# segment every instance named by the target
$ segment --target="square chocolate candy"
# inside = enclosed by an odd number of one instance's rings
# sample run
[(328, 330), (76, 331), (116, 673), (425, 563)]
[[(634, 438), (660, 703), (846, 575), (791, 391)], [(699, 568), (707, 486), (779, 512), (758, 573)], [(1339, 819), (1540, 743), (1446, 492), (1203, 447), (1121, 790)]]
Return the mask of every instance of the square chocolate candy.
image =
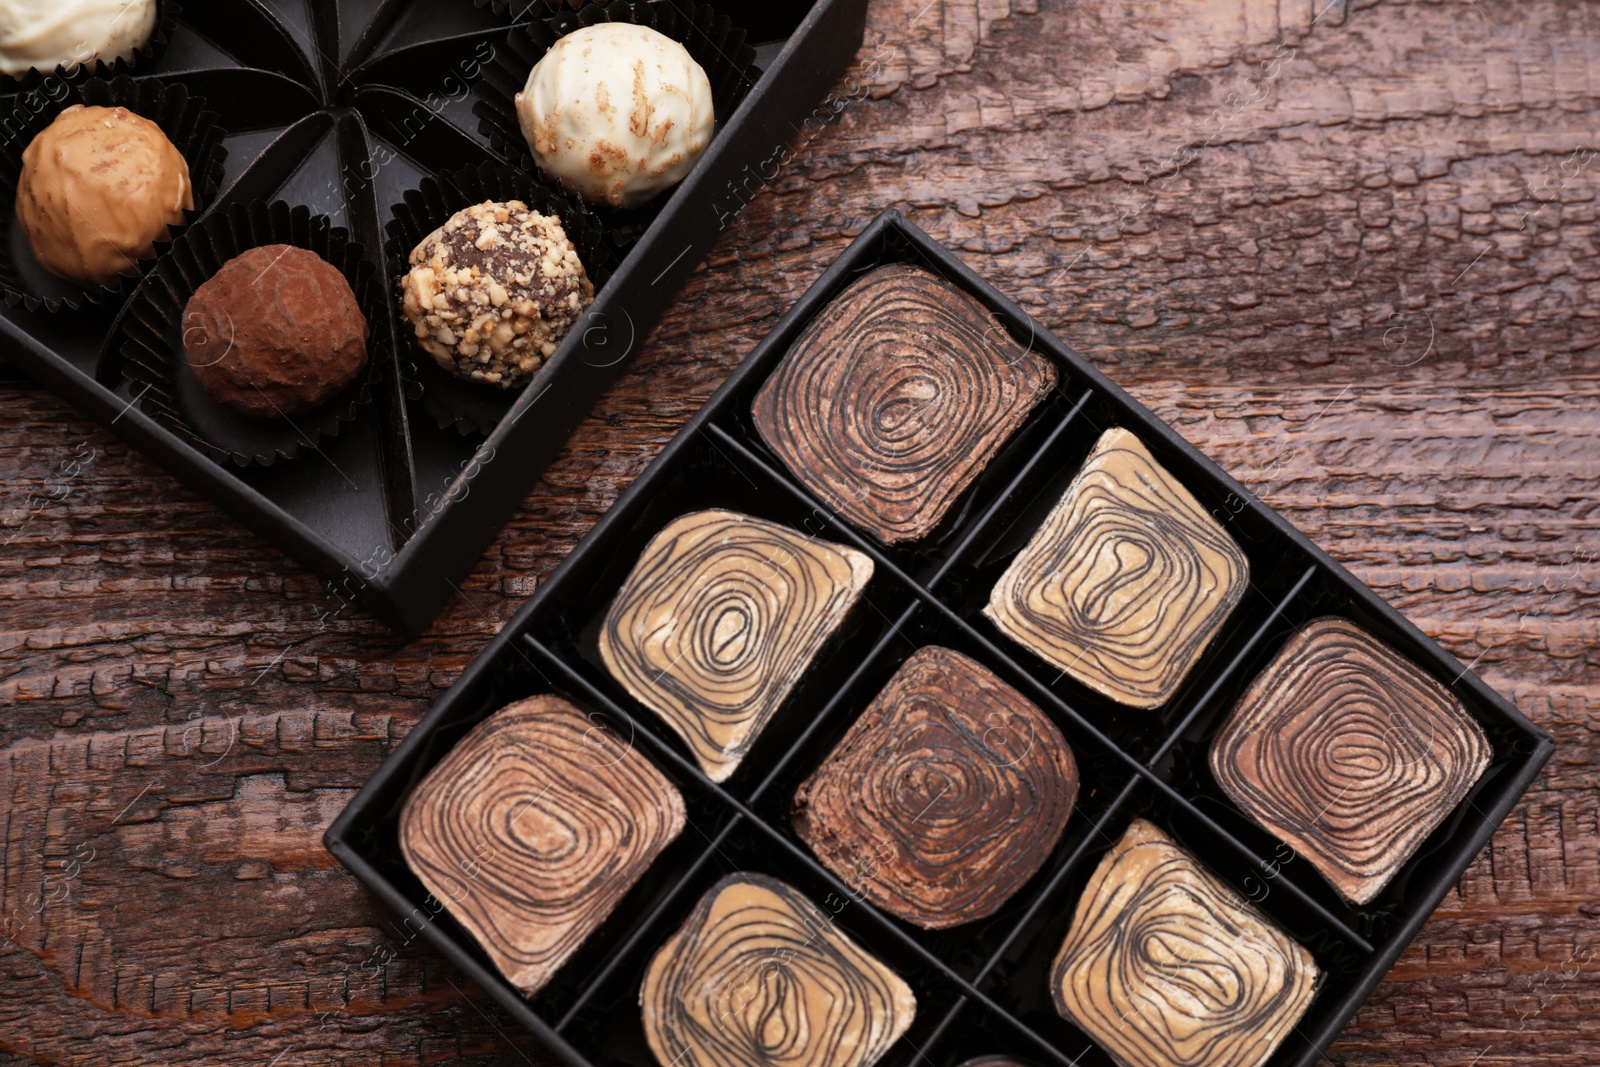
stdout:
[(1257, 1067), (1270, 1057), (1311, 1003), (1320, 973), (1310, 953), (1283, 933), (1149, 821), (1136, 819), (1098, 865), (1077, 907), (1071, 927), (1052, 969), (1052, 991), (1058, 1011), (1085, 1031), (1123, 1067)]
[(473, 935), (499, 971), (527, 997), (535, 994), (603, 921), (664, 848), (681, 832), (687, 818), (681, 794), (644, 756), (562, 698), (544, 694), (514, 703), (483, 720), (445, 756), (408, 798), (400, 818), (400, 846), (407, 863), (437, 900)]
[(599, 649), (608, 670), (631, 694), (657, 714), (688, 744), (705, 774), (718, 783), (731, 776), (760, 733), (857, 600), (873, 572), (873, 561), (860, 551), (806, 536), (778, 524), (726, 510), (710, 510), (688, 514), (671, 522), (652, 539), (612, 603), (600, 632)]
[(1039, 870), (1057, 843), (1074, 805), (1079, 779), (1073, 755), (1059, 730), (1039, 709), (981, 665), (952, 650), (936, 646), (919, 649), (901, 667), (824, 762), (796, 793), (794, 824), (797, 834), (830, 870), (878, 906), (925, 929), (941, 929), (992, 915)]
[(680, 930), (661, 947), (647, 968), (639, 998), (647, 1041), (661, 1067), (870, 1067), (908, 1030), (916, 1013), (916, 998), (906, 982), (849, 938), (825, 912), (788, 884), (765, 875), (741, 873), (724, 877), (703, 896)]
[(1490, 762), (1491, 748), (1485, 734), (1450, 691), (1392, 649), (1343, 618), (1327, 617), (1307, 622), (1249, 688), (1211, 746), (1209, 763), (1217, 783), (1242, 810), (1305, 856), (1348, 901), (1370, 903), (1468, 791)]
[(984, 613), (1002, 633), (1087, 686), (1119, 702), (1141, 708), (1157, 707), (1171, 698), (1248, 587), (1248, 561), (1235, 542), (1129, 430), (1106, 430), (1057, 506), (996, 584)]
[(795, 476), (845, 519), (889, 545), (925, 538), (1057, 381), (1054, 366), (1043, 357), (1017, 344), (987, 309), (970, 294), (915, 266), (899, 263), (872, 271), (830, 302), (796, 342), (754, 400), (756, 430)]

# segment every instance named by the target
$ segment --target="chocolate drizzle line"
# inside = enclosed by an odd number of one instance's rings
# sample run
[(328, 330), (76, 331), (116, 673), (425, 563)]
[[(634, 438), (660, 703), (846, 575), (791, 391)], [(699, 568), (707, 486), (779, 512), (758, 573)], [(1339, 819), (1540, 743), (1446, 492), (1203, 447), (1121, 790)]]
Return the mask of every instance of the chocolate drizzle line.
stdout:
[(1267, 1060), (1307, 1009), (1317, 988), (1318, 970), (1310, 954), (1256, 912), (1151, 823), (1138, 818), (1097, 867), (1076, 910), (1070, 931), (1053, 965), (1051, 984), (1057, 1010), (1083, 1030), (1124, 1067), (1255, 1067)]
[(1020, 348), (978, 300), (919, 268), (897, 263), (876, 269), (835, 298), (802, 334), (755, 399), (753, 416), (760, 435), (798, 479), (848, 520), (888, 544), (919, 540), (930, 532), (1055, 383), (1055, 368), (1038, 354)]
[(713, 510), (689, 514), (672, 522), (653, 538), (608, 611), (599, 639), (600, 652), (611, 674), (637, 699), (657, 713), (687, 743), (708, 778), (726, 781), (828, 638), (842, 622), (872, 574), (872, 560), (856, 550), (805, 537), (785, 527), (729, 511)]
[(1248, 583), (1248, 561), (1236, 544), (1178, 481), (1159, 465), (1135, 435), (1121, 428), (1105, 432), (1058, 504), (993, 589), (984, 614), (1007, 636), (1084, 684), (1113, 699), (1137, 707), (1158, 707), (1171, 697), (1243, 595)]
[(1308, 622), (1252, 684), (1212, 745), (1209, 764), (1220, 787), (1242, 810), (1305, 856), (1348, 901), (1369, 903), (1465, 795), (1489, 763), (1492, 749), (1483, 731), (1446, 687), (1347, 620), (1330, 617)]
[(800, 787), (795, 798), (794, 829), (830, 870), (881, 908), (926, 929), (940, 929), (992, 915), (1041, 868), (1061, 835), (1077, 794), (1078, 776), (1073, 756), (1058, 729), (1037, 708), (979, 664), (947, 648), (927, 647), (913, 653), (818, 770)]
[(507, 980), (531, 997), (604, 919), (686, 823), (681, 794), (647, 760), (562, 698), (546, 695), (519, 701), (487, 718), (452, 749), (412, 794), (401, 813), (400, 844), (407, 863), (427, 888), (474, 937)]
[(811, 902), (786, 883), (758, 874), (731, 874), (707, 891), (678, 933), (659, 950), (647, 969), (640, 996), (644, 1029), (649, 1045), (663, 1067), (871, 1067), (909, 1027), (915, 1014), (915, 998), (905, 982), (851, 940)]

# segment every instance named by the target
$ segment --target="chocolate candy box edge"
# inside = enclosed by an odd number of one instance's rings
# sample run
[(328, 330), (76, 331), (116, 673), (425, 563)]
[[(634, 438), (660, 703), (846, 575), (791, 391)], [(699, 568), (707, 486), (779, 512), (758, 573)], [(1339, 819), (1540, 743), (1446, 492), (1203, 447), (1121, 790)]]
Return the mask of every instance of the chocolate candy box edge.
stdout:
[[(1531, 777), (1548, 753), (1548, 742), (1515, 713), (1482, 687), (1474, 678), (1464, 686), (1471, 692), (1475, 715), (1495, 717), (1504, 723), (1496, 736), (1504, 736), (1508, 729), (1528, 739), (1526, 743), (1505, 753), (1514, 760), (1512, 770), (1496, 777), (1493, 795), (1483, 798), (1487, 812), (1482, 823), (1469, 819), (1465, 828), (1458, 823), (1452, 832), (1449, 866), (1464, 865), (1471, 853), (1459, 850), (1475, 849)], [(1368, 962), (1360, 963), (1361, 976), (1345, 984), (1335, 997), (1323, 996), (1329, 1003), (1310, 1024), (1311, 1029), (1304, 1035), (1297, 1035), (1295, 1046), (1281, 1055), (1290, 1057), (1283, 1062), (1308, 1063), (1314, 1058), (1314, 1049), (1329, 1040), (1344, 1016), (1379, 977), (1385, 959), (1391, 959), (1431, 906), (1432, 894), (1442, 891), (1447, 882), (1430, 875), (1424, 888), (1416, 883), (1410, 887), (1408, 901), (1419, 892), (1429, 895), (1417, 904), (1407, 904), (1409, 918), (1404, 926), (1376, 948), (1368, 947), (1359, 951), (1370, 954)], [(753, 453), (738, 451), (737, 441), (719, 430), (713, 420), (730, 399), (743, 393), (747, 397), (750, 380), (760, 381), (754, 373), (741, 373), (709, 404), (707, 409), (666, 452), (658, 463), (663, 472), (687, 461), (689, 440), (710, 438), (721, 450), (734, 449), (733, 456), (742, 463), (752, 462)], [(558, 662), (546, 648), (546, 641), (556, 640), (559, 648), (561, 639), (539, 619), (549, 617), (558, 593), (548, 585), (542, 592), (546, 600), (541, 604), (531, 605), (519, 618), (515, 635), (508, 638), (533, 651), (541, 664), (556, 666)], [(602, 523), (603, 530), (596, 530), (594, 542), (615, 543), (623, 527), (624, 516), (637, 517), (643, 506), (643, 499), (651, 494), (661, 478), (651, 478), (648, 471), (612, 510), (616, 523)], [(1378, 621), (1381, 626), (1401, 625), (1394, 614), (1382, 615), (1381, 604), (1369, 609), (1373, 599), (1368, 593), (1363, 598), (1361, 587), (1291, 531), (1284, 534), (1311, 554), (1317, 565), (1355, 597), (1352, 611), (1379, 611)], [(912, 247), (930, 248), (929, 255), (937, 255), (937, 247), (895, 216), (888, 215), (863, 237), (863, 243), (883, 241), (885, 230), (895, 236), (906, 235)], [(1132, 406), (1115, 388), (1085, 369), (1074, 364), (1074, 371), (1085, 376), (1119, 402), (1127, 405), (1135, 424), (1151, 417)], [(816, 289), (823, 290), (830, 286), (837, 290), (840, 277), (852, 270), (861, 257), (847, 255)], [(1437, 650), (1425, 642), (1415, 645), (1420, 638), (1405, 634), (1405, 644), (1419, 648), (1435, 672), (1444, 669)], [(1038, 1041), (1036, 1030), (1017, 1023), (1016, 1019), (1002, 1011), (1003, 1019), (996, 1024), (1023, 1034), (1034, 1034), (1033, 1040)], [(608, 715), (624, 714), (631, 723), (633, 713), (602, 701)], [(566, 686), (576, 684), (578, 675), (557, 673), (556, 684)], [(1033, 1053), (1049, 1058), (1050, 1042), (1033, 1045)], [(1304, 896), (1293, 885), (1280, 882), (1278, 892)], [(574, 572), (594, 570), (591, 564), (574, 562), (568, 569)], [(1170, 435), (1163, 439), (1163, 463), (1173, 447)], [(794, 327), (781, 324), (774, 334), (792, 336)], [(778, 357), (768, 348), (764, 357), (768, 364)], [(482, 692), (480, 683), (471, 683), (467, 688), (473, 692)], [(880, 549), (873, 553), (882, 565), (885, 558)], [(889, 934), (886, 929), (873, 936), (880, 941)], [(897, 581), (901, 576), (892, 566), (889, 575)], [(1142, 779), (1153, 784), (1157, 780), (1149, 775), (1141, 775)], [(860, 543), (859, 538), (847, 537), (846, 543)], [(809, 299), (800, 306), (815, 305), (815, 299)], [(1247, 498), (1247, 505), (1253, 509), (1260, 507)], [(1453, 684), (1460, 688), (1463, 684), (1459, 676)], [(1224, 477), (1207, 471), (1205, 477)], [(1305, 585), (1303, 580), (1293, 588), (1298, 590)], [(840, 532), (836, 529), (830, 536), (837, 538)], [(951, 267), (959, 274), (965, 268)], [(1275, 899), (1271, 907), (1279, 907)], [(968, 281), (979, 286), (982, 282)], [(575, 1062), (584, 1062), (580, 1056)]]

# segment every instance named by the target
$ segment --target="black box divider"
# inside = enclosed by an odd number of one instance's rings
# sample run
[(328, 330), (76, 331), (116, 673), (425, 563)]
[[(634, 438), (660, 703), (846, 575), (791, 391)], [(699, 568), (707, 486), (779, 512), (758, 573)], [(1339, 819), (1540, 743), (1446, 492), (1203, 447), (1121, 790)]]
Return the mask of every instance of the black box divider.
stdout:
[(408, 79), (409, 72), (418, 68), (447, 70), (474, 67), (484, 45), (492, 48), (510, 33), (509, 25), (471, 32), (405, 46), (365, 59), (345, 77), (346, 84), (399, 84)]
[(942, 1056), (943, 1049), (953, 1026), (964, 1017), (971, 1017), (968, 1009), (971, 1003), (969, 999), (963, 996), (956, 1001), (934, 1029), (928, 1036), (927, 1042), (917, 1051), (919, 1061), (931, 1067), (937, 1067), (942, 1057), (958, 1064), (961, 1060)]
[[(1012, 929), (986, 960), (972, 980), (975, 985), (980, 985), (1013, 947), (1026, 930), (1037, 921), (1042, 910), (1057, 897), (1062, 882), (1076, 874), (1085, 855), (1099, 850), (1096, 841), (1107, 837), (1105, 827), (1121, 818), (1123, 809), (1143, 782), (1138, 778), (1130, 780), (1095, 821), (1093, 830), (1054, 870), (1049, 879), (1034, 895), (1026, 911), (1017, 920)], [(1116, 840), (1112, 836), (1105, 843)]]
[(1012, 473), (994, 495), (992, 500), (973, 521), (965, 527), (965, 533), (949, 552), (948, 556), (926, 580), (926, 585), (931, 589), (935, 588), (958, 566), (964, 563), (1001, 513), (1007, 508), (1020, 486), (1029, 480), (1047, 461), (1057, 441), (1075, 428), (1074, 423), (1094, 397), (1094, 391), (1086, 389), (1081, 391), (1057, 424), (1017, 470)]
[(233, 4), (197, 2), (181, 13), (181, 20), (247, 65), (261, 67), (285, 75), (301, 85), (314, 85), (318, 75), (306, 54), (260, 0), (238, 0)]
[(1186, 705), (1166, 738), (1146, 761), (1146, 765), (1159, 773), (1164, 758), (1173, 746), (1196, 722), (1199, 717), (1211, 710), (1218, 694), (1238, 682), (1244, 671), (1254, 663), (1261, 649), (1268, 643), (1270, 635), (1287, 625), (1294, 629), (1294, 624), (1288, 621), (1286, 610), (1297, 601), (1319, 572), (1317, 567), (1309, 566), (1250, 633), (1248, 638), (1233, 654), (1227, 664), (1218, 670), (1203, 692)]
[[(406, 400), (407, 379), (395, 300), (383, 300), (385, 322), (380, 325), (388, 340), (382, 349), (387, 355), (383, 396), (375, 399), (382, 429), (379, 442), (384, 470), (384, 499), (392, 549), (402, 546), (414, 531), (420, 496)], [(383, 253), (383, 230), (375, 183), (364, 182), (351, 189), (347, 180), (345, 192), (351, 201), (352, 232), (373, 264), (384, 293), (394, 293), (396, 280), (387, 275), (387, 258)], [(339, 115), (338, 126), (341, 174), (361, 173), (360, 167), (373, 158), (372, 139), (361, 113), (353, 110)]]
[[(900, 571), (870, 540), (840, 523), (840, 527), (854, 546), (874, 557), (875, 565), (882, 568), (911, 590), (918, 598), (951, 621), (970, 641), (981, 647), (988, 666), (1001, 668), (1002, 675), (1032, 691), (1034, 700), (1048, 710), (1053, 710), (1058, 723), (1071, 722), (1122, 761), (1136, 773), (1145, 777), (1180, 804), (1190, 807), (1180, 794), (1137, 759), (1129, 755), (1099, 728), (1066, 702), (1049, 686), (1021, 666), (1009, 655), (964, 618), (948, 608), (937, 596)], [(1318, 911), (1327, 923), (1370, 951), (1366, 941), (1320, 903), (1307, 896), (1299, 886), (1289, 883), (1289, 891), (1301, 897), (1306, 905)], [(712, 423), (707, 430), (752, 465), (766, 469), (766, 464), (733, 436)], [(1241, 856), (1252, 856), (1249, 849), (1196, 809), (1191, 809), (1196, 817), (1203, 820)], [(819, 513), (826, 513), (826, 507), (798, 485), (785, 482), (790, 491)], [(776, 473), (767, 468), (766, 473), (776, 478)]]
[(817, 734), (847, 702), (847, 697), (861, 682), (890, 646), (895, 642), (921, 609), (918, 605), (912, 604), (904, 610), (891, 628), (883, 633), (876, 642), (857, 663), (828, 699), (793, 738), (788, 749), (772, 766), (765, 775), (746, 795), (746, 801), (753, 805), (762, 799), (767, 790), (782, 779), (790, 764), (803, 753), (812, 750), (813, 740)]
[[(864, 915), (880, 935), (875, 941), (893, 944), (902, 956), (915, 960), (956, 991), (973, 998), (1003, 1016), (1008, 1013), (900, 927), (895, 920), (872, 905), (814, 858), (807, 848), (771, 826), (736, 797), (705, 777), (693, 760), (679, 753), (675, 747), (655, 735), (646, 723), (612, 701), (558, 655), (526, 634), (521, 640), (576, 693), (581, 693), (582, 702), (628, 727), (627, 736), (646, 742), (656, 766), (668, 765), (676, 772), (675, 777), (698, 778), (704, 788), (745, 819), (747, 825), (785, 856), (790, 867), (804, 872), (809, 878), (858, 909), (854, 914)], [(1064, 1065), (1069, 1062), (1045, 1040), (1037, 1039), (1039, 1046)]]
[[(651, 949), (674, 930), (661, 931), (658, 920), (677, 903), (684, 890), (689, 887), (699, 872), (718, 852), (735, 830), (744, 820), (744, 816), (734, 815), (721, 828), (691, 865), (684, 870), (668, 893), (657, 900), (650, 913), (639, 922), (632, 934), (607, 957), (600, 967), (584, 978), (578, 992), (554, 1024), (558, 1033), (564, 1032), (585, 1009), (598, 990), (606, 983), (622, 964), (635, 961), (641, 953)], [(656, 936), (655, 941), (647, 945), (645, 938)]]
[(360, 70), (362, 65), (377, 49), (403, 13), (409, 6), (408, 0), (381, 0), (375, 11), (367, 18), (358, 32), (354, 34), (345, 34), (341, 26), (338, 53), (343, 68)]

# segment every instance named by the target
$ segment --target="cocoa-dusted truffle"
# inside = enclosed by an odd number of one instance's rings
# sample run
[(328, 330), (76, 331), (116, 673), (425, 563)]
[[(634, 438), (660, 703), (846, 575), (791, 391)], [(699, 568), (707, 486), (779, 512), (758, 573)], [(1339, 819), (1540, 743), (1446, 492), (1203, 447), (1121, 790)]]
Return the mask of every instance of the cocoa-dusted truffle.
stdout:
[(154, 254), (154, 243), (167, 237), (169, 226), (180, 224), (194, 204), (188, 163), (155, 122), (126, 109), (76, 105), (65, 110), (25, 148), (17, 189), (16, 212), (20, 228), (41, 266), (57, 276), (91, 287), (105, 284)]
[(464, 379), (513, 388), (527, 384), (593, 300), (594, 288), (574, 247), (558, 219), (534, 212), (519, 200), (504, 203), (485, 202), (460, 211), (421, 242), (410, 255), (411, 272), (401, 281), (403, 313), (415, 330), (418, 343), (444, 369)]
[(367, 324), (345, 275), (315, 253), (285, 244), (256, 247), (234, 258), (195, 291), (184, 310), (182, 318), (184, 355), (200, 384), (222, 405), (250, 417), (283, 417), (317, 407), (351, 384), (367, 365)]

